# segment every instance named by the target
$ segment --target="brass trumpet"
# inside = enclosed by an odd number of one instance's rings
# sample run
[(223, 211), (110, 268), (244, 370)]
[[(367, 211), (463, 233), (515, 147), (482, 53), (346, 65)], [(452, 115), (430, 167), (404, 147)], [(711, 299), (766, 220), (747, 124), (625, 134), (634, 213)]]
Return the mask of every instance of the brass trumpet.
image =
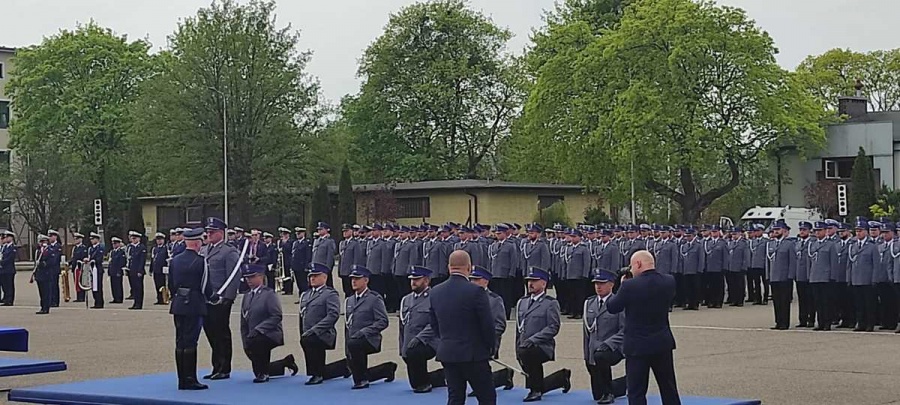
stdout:
[(69, 267), (67, 262), (63, 268), (60, 275), (60, 287), (62, 291), (64, 302), (70, 302), (71, 296), (69, 281)]
[(276, 292), (284, 292), (284, 283), (287, 282), (289, 283), (292, 282), (292, 278), (289, 273), (288, 275), (286, 270), (284, 254), (282, 246), (279, 246), (278, 249), (277, 261), (278, 271), (278, 275), (275, 279), (276, 287)]
[(161, 295), (162, 299), (162, 302), (167, 305), (170, 303), (171, 297), (169, 289), (167, 285), (163, 285), (165, 286), (160, 287), (159, 291)]

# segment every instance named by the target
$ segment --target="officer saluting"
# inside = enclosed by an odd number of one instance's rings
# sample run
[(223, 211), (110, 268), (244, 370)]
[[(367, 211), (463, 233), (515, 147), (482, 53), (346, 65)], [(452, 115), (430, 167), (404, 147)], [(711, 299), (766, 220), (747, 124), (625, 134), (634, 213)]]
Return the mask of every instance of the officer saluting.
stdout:
[(275, 291), (265, 285), (268, 269), (268, 265), (256, 263), (245, 267), (242, 272), (250, 290), (245, 294), (241, 304), (241, 336), (244, 350), (251, 362), (255, 377), (253, 383), (264, 383), (268, 381), (270, 376), (277, 376), (284, 375), (284, 368), (290, 368), (294, 376), (298, 370), (292, 354), (283, 359), (270, 363), (271, 351), (276, 347), (284, 345), (282, 321), (282, 309)]
[(368, 355), (381, 352), (382, 331), (388, 327), (389, 323), (383, 295), (369, 291), (368, 284), (371, 274), (367, 268), (356, 265), (350, 275), (354, 294), (346, 298), (345, 311), (346, 316), (345, 339), (345, 352), (354, 381), (353, 389), (364, 389), (369, 387), (369, 382), (383, 379), (387, 382), (393, 381), (397, 365), (391, 361), (368, 369)]
[[(493, 275), (484, 268), (480, 266), (476, 266), (473, 270), (469, 278), (471, 282), (483, 288), (488, 295), (490, 306), (491, 314), (493, 318), (494, 330), (496, 338), (495, 348), (496, 348), (493, 358), (498, 359), (502, 336), (506, 329), (507, 324), (506, 313), (503, 298), (487, 288)], [(502, 387), (506, 390), (510, 390), (514, 387), (513, 378), (513, 371), (507, 367), (503, 369), (492, 373), (492, 381), (495, 388)], [(473, 398), (476, 394), (473, 392), (468, 395)]]
[(183, 253), (173, 258), (170, 265), (169, 287), (173, 294), (169, 313), (174, 315), (175, 335), (175, 355), (179, 390), (198, 390), (207, 389), (206, 385), (199, 383), (196, 376), (197, 358), (197, 348), (203, 317), (207, 314), (206, 299), (203, 283), (206, 279), (206, 272), (203, 258), (198, 254), (202, 244), (203, 228), (189, 229), (183, 233), (186, 247)]
[(619, 363), (624, 357), (622, 350), (624, 339), (625, 317), (623, 312), (616, 314), (609, 313), (605, 302), (613, 297), (612, 290), (616, 280), (616, 274), (609, 271), (602, 270), (593, 276), (592, 280), (596, 295), (589, 298), (584, 302), (583, 335), (584, 358), (590, 377), (593, 399), (599, 404), (613, 404), (616, 397), (624, 395), (625, 387), (625, 378), (621, 377), (613, 383), (611, 367)]
[(422, 266), (412, 266), (409, 271), (408, 277), (410, 285), (412, 291), (401, 299), (399, 312), (400, 316), (400, 354), (407, 366), (410, 386), (415, 393), (426, 393), (431, 391), (433, 386), (445, 386), (442, 369), (429, 374), (427, 367), (427, 361), (435, 357), (438, 340), (430, 325), (430, 277), (433, 272)]
[(225, 242), (225, 232), (227, 225), (220, 218), (210, 217), (206, 220), (207, 244), (201, 249), (200, 253), (204, 258), (207, 268), (209, 285), (212, 289), (210, 298), (207, 303), (207, 315), (203, 325), (204, 330), (212, 350), (212, 372), (202, 378), (214, 380), (230, 378), (232, 351), (230, 320), (231, 307), (237, 295), (238, 286), (240, 282), (239, 267), (247, 248), (247, 243), (240, 243), (241, 251)]
[[(330, 270), (324, 264), (314, 263), (309, 266), (308, 275), (308, 281), (309, 289), (301, 293), (299, 306), (301, 334), (300, 343), (305, 356), (306, 371), (309, 378), (305, 385), (315, 385), (320, 384), (326, 380), (340, 376), (348, 377), (349, 375), (345, 359), (326, 366), (326, 351), (335, 349), (336, 342), (336, 332), (335, 325), (340, 315), (340, 301), (337, 291), (325, 284)], [(295, 269), (298, 275), (301, 270)]]
[(555, 356), (555, 337), (558, 333), (560, 328), (560, 310), (558, 302), (553, 298), (546, 295), (546, 286), (551, 276), (545, 270), (532, 267), (525, 278), (528, 282), (529, 295), (520, 299), (517, 304), (517, 320), (516, 355), (526, 375), (526, 386), (530, 391), (523, 402), (541, 401), (542, 394), (558, 388), (563, 388), (563, 392), (567, 394), (571, 387), (570, 383), (571, 371), (567, 369), (561, 369), (544, 379), (543, 363), (554, 360)]

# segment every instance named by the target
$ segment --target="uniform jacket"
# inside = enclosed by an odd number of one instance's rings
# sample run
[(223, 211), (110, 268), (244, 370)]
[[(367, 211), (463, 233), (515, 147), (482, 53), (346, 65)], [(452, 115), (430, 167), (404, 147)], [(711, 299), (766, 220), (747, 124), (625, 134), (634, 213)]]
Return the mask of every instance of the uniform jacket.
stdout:
[[(594, 353), (601, 350), (607, 349), (611, 351), (622, 353), (622, 347), (624, 340), (625, 316), (623, 312), (616, 314), (610, 313), (605, 303), (601, 308), (598, 304), (599, 296), (595, 295), (586, 300), (584, 304), (583, 321), (583, 341), (584, 359), (588, 364), (595, 365)], [(615, 294), (611, 294), (606, 297), (607, 302)]]
[(588, 248), (583, 242), (578, 244), (572, 245), (567, 249), (565, 278), (569, 280), (585, 279), (591, 277), (591, 253)]
[(61, 269), (60, 268), (61, 262), (62, 248), (58, 241), (47, 245), (47, 266), (49, 269), (51, 274), (60, 274)]
[(432, 241), (425, 241), (422, 246), (423, 250), (423, 265), (434, 273), (436, 277), (446, 277), (449, 271), (448, 266), (450, 251), (452, 245), (449, 241), (445, 241), (440, 239), (436, 239)]
[(307, 270), (311, 262), (312, 252), (310, 243), (308, 238), (304, 237), (305, 238), (294, 240), (291, 246), (290, 262), (292, 271), (300, 276), (304, 276), (303, 272)]
[(382, 259), (381, 268), (384, 275), (390, 276), (393, 274), (395, 253), (395, 247), (398, 241), (399, 240), (392, 238), (387, 239), (383, 239), (382, 252)]
[(93, 245), (88, 248), (88, 260), (93, 261), (98, 273), (98, 275), (102, 275), (103, 271), (103, 261), (105, 253), (103, 245), (99, 244)]
[[(490, 263), (488, 261), (487, 255), (484, 254), (484, 250), (482, 245), (476, 242), (470, 241), (460, 241), (454, 245), (453, 250), (464, 250), (469, 254), (472, 261), (472, 266), (479, 266), (490, 267)], [(493, 274), (494, 277), (499, 277), (495, 274)]]
[(797, 258), (795, 244), (795, 239), (787, 237), (783, 237), (776, 239), (770, 239), (766, 247), (767, 251), (767, 257), (770, 263), (769, 278), (771, 282), (780, 282), (793, 280), (795, 276)]
[(848, 238), (849, 239), (836, 239), (835, 244), (838, 256), (838, 263), (836, 268), (832, 275), (832, 281), (846, 283), (848, 279), (847, 277), (847, 273), (849, 269), (849, 247), (852, 240)]
[(730, 272), (746, 272), (750, 266), (751, 258), (748, 241), (743, 238), (736, 240), (727, 241), (728, 255), (728, 263), (727, 270)]
[(617, 293), (606, 304), (610, 313), (616, 314), (625, 311), (625, 324), (623, 352), (625, 356), (636, 356), (657, 354), (675, 349), (676, 345), (669, 324), (668, 311), (675, 294), (675, 281), (673, 276), (650, 270), (644, 272), (640, 275), (622, 283)]
[[(237, 265), (240, 254), (238, 249), (223, 242), (216, 245), (206, 245), (201, 248), (200, 254), (204, 257), (207, 264), (208, 274), (208, 284), (216, 294), (226, 282), (231, 275)], [(240, 283), (240, 274), (235, 274), (231, 281), (221, 294), (221, 297), (233, 301), (236, 299), (238, 287)], [(240, 272), (240, 268), (236, 271)]]
[(623, 253), (623, 263), (630, 263), (631, 256), (636, 252), (642, 250), (646, 250), (646, 240), (640, 238), (636, 238), (632, 240), (625, 240), (625, 249), (622, 249)]
[(879, 243), (877, 247), (879, 251), (880, 261), (879, 265), (873, 274), (873, 283), (882, 283), (893, 282), (892, 275), (894, 263), (894, 259), (890, 251), (895, 243), (897, 242), (892, 239), (890, 242), (885, 242)]
[(16, 247), (14, 243), (7, 243), (0, 247), (0, 255), (2, 255), (2, 259), (0, 259), (0, 274), (15, 274)]
[(416, 256), (417, 243), (409, 239), (405, 240), (401, 240), (394, 244), (395, 255), (393, 265), (393, 276), (406, 276), (409, 270), (411, 264), (411, 260)]
[(74, 270), (78, 264), (82, 263), (82, 260), (87, 256), (87, 252), (88, 248), (86, 244), (81, 243), (73, 247), (71, 260), (69, 262), (69, 267)]
[(510, 240), (497, 241), (490, 245), (488, 249), (488, 254), (490, 261), (490, 270), (494, 278), (508, 278), (515, 277), (518, 272), (518, 261), (517, 250), (515, 246), (515, 242)]
[(171, 244), (171, 255), (173, 258), (186, 250), (186, 245), (184, 241), (177, 241)]
[(323, 264), (331, 271), (334, 265), (336, 249), (336, 245), (334, 241), (330, 236), (315, 238), (312, 249), (312, 262)]
[(821, 240), (812, 240), (808, 243), (807, 252), (810, 262), (809, 282), (814, 283), (826, 283), (832, 281), (834, 276), (833, 274), (836, 270), (839, 264), (838, 257), (838, 248), (834, 240), (826, 238)]
[(399, 311), (400, 315), (400, 320), (399, 349), (401, 357), (406, 357), (407, 350), (419, 344), (424, 344), (436, 350), (438, 345), (436, 334), (431, 328), (430, 321), (430, 313), (431, 309), (430, 298), (430, 289), (425, 289), (417, 298), (414, 292), (409, 293), (401, 299), (400, 307)]
[(890, 270), (890, 278), (892, 282), (896, 284), (900, 284), (900, 244), (895, 240), (891, 247), (887, 252), (891, 257), (892, 261), (892, 267)]
[(551, 360), (555, 360), (555, 338), (560, 328), (560, 307), (556, 299), (544, 293), (536, 301), (529, 295), (520, 299), (517, 304), (517, 325), (516, 348), (524, 348), (532, 345), (537, 347)]
[(328, 349), (334, 349), (336, 345), (336, 337), (337, 337), (335, 325), (340, 316), (340, 299), (337, 291), (333, 288), (326, 286), (321, 286), (315, 292), (312, 288), (301, 293), (299, 306), (301, 321), (300, 325), (301, 329), (301, 335), (307, 335), (314, 334), (326, 345)]
[(352, 271), (353, 264), (365, 265), (365, 259), (364, 251), (365, 247), (363, 242), (356, 238), (349, 238), (341, 241), (339, 248), (340, 260), (338, 270), (339, 276), (347, 277)]
[(437, 361), (451, 363), (486, 361), (491, 357), (495, 349), (496, 335), (492, 310), (488, 297), (483, 288), (472, 283), (463, 275), (451, 274), (448, 280), (431, 289), (431, 326), (439, 341), (436, 357)]
[(860, 286), (873, 285), (873, 275), (875, 270), (880, 264), (880, 259), (877, 246), (875, 242), (869, 238), (861, 242), (855, 239), (850, 242), (848, 257), (850, 264), (850, 268), (847, 281), (853, 286)]
[(549, 247), (545, 242), (537, 240), (533, 242), (529, 241), (525, 241), (522, 245), (521, 249), (523, 262), (525, 271), (531, 267), (537, 267), (550, 272), (551, 264), (551, 260)]
[(794, 279), (798, 282), (808, 282), (809, 280), (810, 263), (809, 250), (809, 245), (813, 240), (812, 236), (805, 238), (796, 238), (795, 247), (797, 250), (797, 267)]
[(750, 263), (749, 268), (760, 269), (766, 269), (766, 249), (767, 239), (760, 237), (756, 238), (751, 238), (747, 240), (748, 248), (750, 252)]
[(381, 238), (373, 238), (365, 240), (364, 242), (366, 246), (366, 263), (365, 267), (374, 275), (378, 275), (382, 274), (383, 256), (385, 253), (381, 246), (386, 242)]
[(653, 248), (653, 252), (656, 262), (657, 271), (664, 274), (678, 273), (678, 263), (680, 256), (678, 247), (674, 241), (670, 238), (668, 239), (658, 239), (654, 241)]
[(275, 291), (262, 285), (258, 290), (245, 293), (241, 305), (241, 335), (245, 349), (249, 344), (249, 339), (256, 335), (263, 335), (269, 338), (278, 346), (284, 345), (282, 322), (282, 309)]
[(123, 276), (123, 270), (125, 266), (127, 261), (124, 247), (114, 248), (110, 253), (109, 272), (109, 276)]
[(146, 245), (139, 243), (130, 245), (129, 253), (130, 257), (128, 265), (129, 274), (132, 275), (145, 274), (145, 270), (147, 251)]
[(711, 238), (704, 241), (703, 246), (706, 256), (706, 265), (705, 272), (710, 273), (716, 273), (724, 271), (728, 265), (728, 258), (727, 243), (721, 238), (715, 239)]
[[(345, 343), (351, 339), (364, 339), (374, 348), (376, 353), (381, 350), (382, 335), (382, 331), (388, 327), (389, 321), (382, 295), (370, 290), (366, 290), (358, 300), (355, 293), (346, 299), (345, 310), (346, 321), (345, 336)], [(347, 353), (349, 356), (349, 349)]]
[(496, 337), (495, 346), (495, 358), (498, 357), (499, 348), (501, 347), (502, 336), (505, 331), (507, 326), (507, 322), (504, 302), (501, 296), (489, 290), (485, 290), (488, 296), (492, 315), (493, 316), (494, 332)]
[(167, 266), (168, 257), (169, 251), (165, 244), (160, 246), (155, 246), (152, 248), (151, 255), (150, 269), (152, 274), (157, 275), (163, 275), (163, 267)]
[(594, 250), (595, 266), (596, 269), (610, 271), (616, 273), (622, 268), (622, 257), (618, 249), (618, 244), (612, 241), (605, 244), (601, 242), (596, 245)]
[(210, 291), (205, 291), (202, 283), (206, 271), (203, 257), (193, 250), (186, 250), (171, 260), (168, 278), (168, 285), (171, 293), (170, 308), (169, 313), (174, 315), (203, 316), (207, 315), (207, 296)]

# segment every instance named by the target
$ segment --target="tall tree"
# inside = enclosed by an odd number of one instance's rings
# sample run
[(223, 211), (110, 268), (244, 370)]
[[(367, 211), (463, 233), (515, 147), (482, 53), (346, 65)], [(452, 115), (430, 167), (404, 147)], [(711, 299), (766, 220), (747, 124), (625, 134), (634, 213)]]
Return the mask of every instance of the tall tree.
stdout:
[[(134, 112), (135, 124), (132, 131), (136, 142), (145, 152), (146, 181), (156, 192), (195, 193), (218, 191), (223, 189), (226, 142), (231, 222), (242, 223), (249, 221), (250, 209), (268, 208), (291, 209), (295, 202), (277, 195), (296, 193), (299, 188), (313, 185), (320, 174), (309, 162), (313, 159), (309, 145), (316, 140), (312, 135), (320, 126), (323, 111), (318, 104), (319, 85), (305, 71), (311, 54), (298, 50), (299, 34), (290, 27), (279, 28), (276, 23), (274, 2), (253, 0), (243, 5), (231, 0), (219, 0), (181, 22), (169, 41), (168, 49), (159, 56), (161, 72), (145, 87), (145, 94)], [(189, 176), (179, 167), (190, 167)]]
[[(108, 218), (109, 206), (133, 189), (134, 182), (127, 182), (124, 187), (117, 187), (127, 155), (125, 140), (129, 123), (128, 112), (138, 95), (141, 83), (152, 73), (151, 58), (148, 54), (149, 44), (143, 40), (132, 41), (92, 22), (47, 38), (38, 45), (17, 50), (15, 69), (6, 89), (12, 100), (16, 115), (10, 127), (11, 146), (23, 156), (33, 156), (32, 164), (48, 163), (47, 167), (27, 169), (53, 171), (67, 169), (42, 158), (41, 154), (51, 153), (71, 159), (71, 163), (84, 168), (84, 175), (91, 186), (90, 193), (104, 201), (104, 218)], [(56, 226), (64, 226), (69, 224), (52, 224)]]
[(357, 211), (356, 204), (353, 192), (351, 175), (349, 167), (347, 163), (345, 163), (341, 170), (338, 194), (338, 210), (339, 222), (344, 223), (351, 224), (356, 222)]
[(619, 25), (583, 50), (562, 53), (545, 64), (526, 105), (522, 125), (509, 146), (506, 160), (517, 178), (581, 183), (598, 189), (617, 203), (629, 200), (631, 184), (638, 190), (671, 200), (679, 207), (683, 222), (695, 223), (704, 209), (739, 185), (742, 172), (766, 156), (766, 152), (778, 145), (796, 145), (801, 151), (824, 142), (824, 131), (819, 122), (825, 112), (797, 83), (793, 76), (776, 65), (774, 41), (751, 21), (742, 10), (718, 6), (710, 1), (672, 0), (641, 0), (628, 7)]
[(314, 231), (317, 224), (317, 222), (331, 222), (331, 201), (326, 181), (320, 181), (313, 191), (311, 205), (311, 220), (310, 231)]
[(838, 97), (855, 95), (857, 80), (863, 85), (862, 92), (868, 99), (870, 109), (874, 111), (883, 111), (900, 110), (900, 49), (880, 50), (865, 53), (844, 49), (832, 49), (820, 55), (807, 57), (798, 67), (797, 71), (804, 86), (824, 105), (833, 110), (837, 109)]
[(871, 206), (877, 204), (875, 189), (875, 184), (872, 161), (863, 148), (860, 147), (852, 169), (851, 180), (851, 187), (848, 198), (848, 212), (851, 217), (860, 216), (869, 216)]
[(364, 80), (359, 94), (344, 101), (343, 115), (355, 137), (361, 160), (373, 171), (373, 181), (473, 178), (492, 175), (489, 165), (500, 140), (505, 137), (523, 99), (523, 80), (519, 62), (504, 52), (511, 33), (498, 27), (483, 14), (469, 9), (462, 0), (440, 0), (412, 5), (391, 16), (385, 32), (364, 52), (357, 74)]

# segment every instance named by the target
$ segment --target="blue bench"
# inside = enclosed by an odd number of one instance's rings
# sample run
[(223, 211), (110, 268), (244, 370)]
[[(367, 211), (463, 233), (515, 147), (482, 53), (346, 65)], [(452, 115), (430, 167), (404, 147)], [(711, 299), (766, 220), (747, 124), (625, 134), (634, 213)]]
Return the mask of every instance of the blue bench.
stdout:
[(14, 358), (0, 357), (0, 377), (13, 376), (32, 374), (62, 371), (66, 370), (67, 366), (65, 362), (52, 360), (40, 360), (24, 358)]
[[(306, 376), (278, 377), (265, 384), (252, 384), (253, 375), (248, 372), (233, 372), (231, 380), (203, 381), (210, 385), (210, 389), (201, 391), (177, 391), (177, 376), (172, 373), (156, 374), (95, 380), (10, 390), (9, 401), (79, 405), (115, 405), (214, 404), (227, 405), (236, 404), (295, 405), (304, 398), (320, 403), (344, 404), (361, 403), (372, 405), (416, 405), (446, 402), (446, 389), (435, 389), (431, 394), (413, 394), (407, 382), (399, 379), (390, 383), (373, 383), (370, 389), (354, 391), (350, 389), (352, 382), (348, 379), (336, 379), (317, 386), (305, 386)], [(545, 395), (542, 404), (593, 404), (590, 391), (575, 391), (564, 394), (556, 390)], [(758, 405), (761, 401), (736, 399), (684, 396), (681, 401), (685, 405)], [(508, 391), (498, 391), (498, 404), (520, 404), (527, 391), (521, 387)], [(660, 404), (659, 397), (650, 396), (649, 404)], [(627, 404), (626, 398), (619, 398), (617, 404)]]
[(28, 352), (28, 332), (25, 328), (15, 327), (0, 326), (0, 351), (15, 352)]

